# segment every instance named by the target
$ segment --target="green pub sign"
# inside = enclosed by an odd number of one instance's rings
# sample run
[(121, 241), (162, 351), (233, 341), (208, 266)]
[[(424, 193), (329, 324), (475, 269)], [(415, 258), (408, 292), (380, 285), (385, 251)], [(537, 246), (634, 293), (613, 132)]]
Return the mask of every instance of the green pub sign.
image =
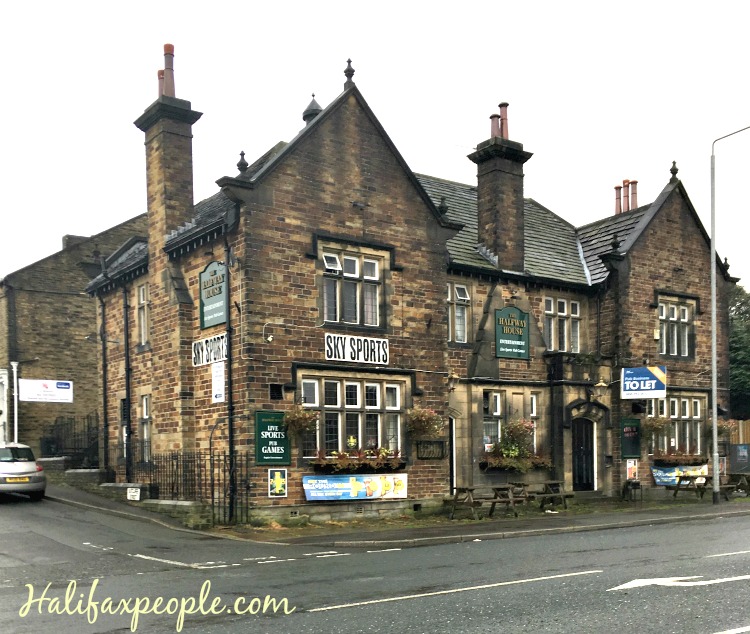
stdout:
[(200, 317), (202, 329), (227, 322), (227, 295), (225, 266), (221, 262), (213, 261), (199, 274), (200, 296)]
[(641, 455), (641, 437), (640, 420), (635, 418), (623, 418), (621, 421), (621, 458), (636, 458), (640, 459)]
[(529, 347), (529, 323), (528, 314), (515, 307), (508, 307), (495, 311), (495, 346), (497, 358), (524, 359), (529, 359), (530, 354)]
[(291, 465), (290, 443), (283, 412), (269, 411), (257, 411), (255, 415), (255, 451), (256, 465)]

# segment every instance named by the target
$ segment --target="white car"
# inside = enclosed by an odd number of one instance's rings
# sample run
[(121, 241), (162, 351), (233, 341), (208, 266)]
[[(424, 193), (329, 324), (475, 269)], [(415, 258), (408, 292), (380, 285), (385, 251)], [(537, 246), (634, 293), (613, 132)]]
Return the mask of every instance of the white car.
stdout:
[(0, 443), (0, 493), (19, 493), (27, 495), (34, 501), (39, 501), (43, 499), (46, 489), (46, 475), (41, 465), (37, 463), (32, 450), (29, 446), (23, 444), (9, 442), (11, 443)]

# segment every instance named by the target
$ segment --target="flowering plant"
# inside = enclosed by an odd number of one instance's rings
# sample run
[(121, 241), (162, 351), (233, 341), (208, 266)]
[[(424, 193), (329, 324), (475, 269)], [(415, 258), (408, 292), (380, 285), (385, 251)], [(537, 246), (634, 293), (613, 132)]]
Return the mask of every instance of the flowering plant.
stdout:
[(284, 422), (287, 426), (288, 432), (298, 434), (316, 430), (319, 413), (315, 410), (305, 408), (299, 404), (294, 404), (291, 410), (285, 413)]
[(649, 441), (652, 434), (660, 434), (666, 432), (670, 426), (674, 421), (668, 418), (660, 417), (647, 417), (641, 421), (641, 437), (643, 441)]
[[(739, 421), (735, 419), (717, 419), (717, 434), (720, 436), (730, 436), (739, 429)], [(712, 431), (712, 428), (709, 424), (707, 427)]]
[(445, 422), (444, 418), (432, 409), (417, 406), (406, 411), (406, 429), (415, 436), (423, 438), (434, 438), (440, 436), (445, 426)]
[(349, 451), (333, 451), (328, 453), (324, 450), (319, 451), (316, 457), (310, 461), (311, 465), (330, 469), (334, 472), (349, 472), (363, 470), (377, 470), (390, 469), (395, 470), (404, 467), (404, 461), (401, 457), (398, 449), (389, 449), (385, 447), (367, 449), (356, 448)]
[(507, 422), (503, 427), (500, 440), (492, 445), (490, 449), (486, 451), (480, 463), (488, 467), (519, 471), (523, 473), (533, 468), (551, 468), (552, 462), (548, 456), (536, 453), (533, 449), (534, 425), (533, 421), (522, 419)]

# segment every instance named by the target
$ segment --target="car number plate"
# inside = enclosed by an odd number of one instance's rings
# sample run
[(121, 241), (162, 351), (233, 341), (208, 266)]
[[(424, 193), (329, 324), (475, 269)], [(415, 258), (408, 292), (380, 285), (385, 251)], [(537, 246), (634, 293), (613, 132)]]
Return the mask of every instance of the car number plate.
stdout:
[(6, 482), (9, 483), (20, 483), (29, 482), (29, 477), (6, 477)]

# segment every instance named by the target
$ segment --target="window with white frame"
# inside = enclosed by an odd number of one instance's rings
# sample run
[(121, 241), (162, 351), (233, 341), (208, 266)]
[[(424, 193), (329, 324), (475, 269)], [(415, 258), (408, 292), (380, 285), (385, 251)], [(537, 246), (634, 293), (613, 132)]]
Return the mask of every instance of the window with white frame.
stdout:
[(137, 287), (137, 317), (138, 339), (139, 345), (143, 345), (149, 342), (150, 325), (149, 306), (149, 287), (147, 283)]
[(660, 301), (658, 305), (659, 331), (659, 353), (666, 356), (687, 357), (693, 355), (693, 325), (694, 307), (692, 303), (672, 301)]
[(695, 398), (672, 398), (668, 399), (652, 399), (647, 402), (647, 417), (657, 416), (661, 418), (668, 417), (672, 422), (660, 433), (655, 433), (649, 440), (648, 453), (652, 454), (656, 451), (667, 454), (680, 453), (698, 455), (702, 453), (702, 442), (701, 437), (703, 409), (701, 399)]
[(470, 295), (468, 286), (454, 283), (447, 284), (448, 294), (447, 300), (448, 306), (448, 340), (457, 343), (467, 343), (469, 340), (469, 335), (468, 328), (470, 316)]
[(320, 410), (318, 429), (303, 435), (302, 442), (303, 456), (314, 457), (321, 451), (329, 455), (336, 452), (383, 449), (401, 451), (404, 383), (395, 381), (325, 378), (307, 378), (302, 380), (303, 407)]
[(500, 438), (503, 415), (503, 396), (501, 392), (486, 390), (483, 393), (483, 442), (485, 451), (491, 451), (494, 444), (498, 442)]
[(547, 349), (551, 351), (566, 351), (577, 353), (581, 351), (581, 305), (579, 301), (550, 297), (544, 297), (544, 323), (543, 330)]
[(150, 461), (151, 453), (151, 394), (145, 394), (140, 396), (140, 425), (139, 430), (140, 452), (140, 460), (144, 462)]
[(322, 279), (323, 311), (325, 323), (340, 323), (376, 327), (380, 326), (381, 305), (383, 294), (383, 277), (382, 268), (383, 258), (359, 253), (338, 251), (326, 248), (322, 254), (324, 273)]

